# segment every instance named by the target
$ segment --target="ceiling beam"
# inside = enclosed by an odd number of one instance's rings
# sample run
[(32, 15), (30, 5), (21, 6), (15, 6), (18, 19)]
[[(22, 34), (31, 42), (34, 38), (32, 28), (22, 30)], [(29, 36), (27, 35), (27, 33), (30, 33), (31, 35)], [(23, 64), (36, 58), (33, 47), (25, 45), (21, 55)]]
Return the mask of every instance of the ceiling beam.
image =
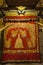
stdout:
[[(16, 9), (17, 11), (16, 7), (0, 7), (0, 10), (8, 11), (9, 10), (15, 10)], [(39, 7), (33, 8), (35, 7), (28, 7), (28, 5), (26, 9), (36, 10), (39, 11), (43, 11), (43, 7)]]
[(5, 16), (4, 12), (1, 10), (2, 16)]

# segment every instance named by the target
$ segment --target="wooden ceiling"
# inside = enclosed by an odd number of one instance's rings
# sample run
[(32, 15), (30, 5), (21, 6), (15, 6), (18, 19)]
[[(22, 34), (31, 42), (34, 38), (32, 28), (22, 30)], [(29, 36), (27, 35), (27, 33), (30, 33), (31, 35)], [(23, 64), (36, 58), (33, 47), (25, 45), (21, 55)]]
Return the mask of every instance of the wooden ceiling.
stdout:
[(11, 7), (20, 6), (24, 5), (22, 6), (34, 7), (35, 7), (40, 0), (5, 0), (8, 6)]

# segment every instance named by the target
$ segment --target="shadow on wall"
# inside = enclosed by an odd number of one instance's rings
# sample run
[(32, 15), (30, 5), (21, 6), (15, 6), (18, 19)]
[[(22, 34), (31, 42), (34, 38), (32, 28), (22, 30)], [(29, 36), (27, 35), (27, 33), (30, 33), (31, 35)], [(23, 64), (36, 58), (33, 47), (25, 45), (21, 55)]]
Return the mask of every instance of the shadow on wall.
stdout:
[(43, 63), (43, 31), (41, 32), (40, 30), (39, 35), (39, 39), (40, 47), (41, 59)]

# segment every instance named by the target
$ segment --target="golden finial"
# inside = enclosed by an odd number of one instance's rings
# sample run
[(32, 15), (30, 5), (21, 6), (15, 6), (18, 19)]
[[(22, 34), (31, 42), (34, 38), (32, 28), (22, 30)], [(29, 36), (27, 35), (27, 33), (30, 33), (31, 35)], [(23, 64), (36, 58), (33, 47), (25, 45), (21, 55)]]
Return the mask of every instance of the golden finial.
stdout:
[(24, 6), (19, 6), (15, 8), (19, 8), (17, 9), (21, 11), (24, 10), (25, 10), (26, 7)]

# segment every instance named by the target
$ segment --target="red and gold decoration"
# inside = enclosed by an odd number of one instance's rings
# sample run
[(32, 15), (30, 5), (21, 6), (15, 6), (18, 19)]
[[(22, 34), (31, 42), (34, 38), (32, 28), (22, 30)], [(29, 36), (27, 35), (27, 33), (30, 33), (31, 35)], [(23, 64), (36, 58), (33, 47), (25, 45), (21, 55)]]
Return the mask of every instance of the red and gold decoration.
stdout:
[[(4, 46), (3, 46), (2, 62), (40, 62), (40, 52), (39, 52), (39, 43), (38, 43), (38, 24), (36, 22), (38, 19), (37, 15), (35, 15), (35, 11), (33, 11), (33, 13), (28, 11), (28, 10), (25, 10), (26, 7), (22, 7), (21, 5), (20, 7), (15, 7), (18, 8), (18, 10), (16, 10), (11, 13), (11, 11), (10, 12), (6, 13), (6, 16), (4, 20), (5, 25), (8, 25), (8, 27), (6, 26), (6, 27), (4, 27), (3, 29), (6, 29), (4, 30)], [(9, 23), (11, 26), (10, 26), (8, 24)], [(12, 25), (11, 25), (12, 22)], [(27, 11), (27, 12), (26, 12)], [(31, 14), (31, 15), (30, 15)]]
[[(40, 62), (40, 55), (39, 50), (38, 37), (38, 26), (34, 21), (28, 22), (24, 21), (26, 22), (12, 22), (15, 23), (11, 26), (10, 26), (4, 30), (4, 43), (3, 52), (2, 61), (5, 62), (25, 62), (23, 61), (28, 62)], [(22, 17), (22, 16), (21, 15), (21, 17)]]

